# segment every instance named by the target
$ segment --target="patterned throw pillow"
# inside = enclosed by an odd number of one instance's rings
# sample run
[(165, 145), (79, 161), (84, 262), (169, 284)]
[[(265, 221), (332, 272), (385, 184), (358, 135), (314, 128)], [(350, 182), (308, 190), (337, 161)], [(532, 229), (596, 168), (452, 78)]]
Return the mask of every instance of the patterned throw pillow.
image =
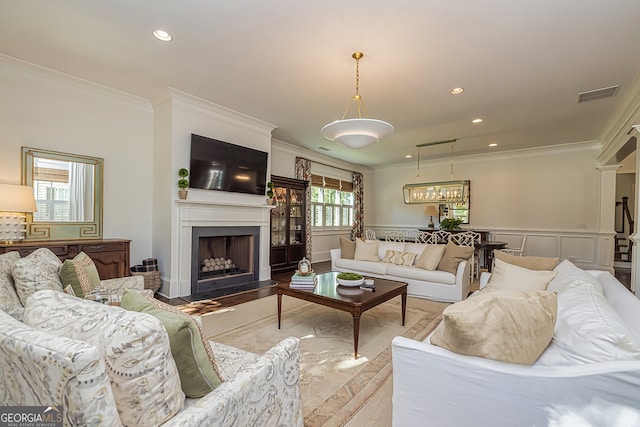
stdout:
[(29, 296), (39, 290), (48, 289), (54, 290), (62, 292), (63, 288), (59, 276), (59, 270), (62, 263), (54, 253), (48, 248), (39, 248), (27, 256), (16, 261), (12, 268), (12, 273), (15, 285), (16, 291), (22, 305), (26, 306), (26, 302)]
[(404, 252), (391, 250), (387, 250), (382, 262), (391, 263), (398, 265), (412, 266), (417, 254), (411, 252)]
[(171, 353), (168, 335), (162, 323), (150, 314), (128, 311), (121, 308), (89, 301), (51, 290), (42, 290), (32, 295), (25, 306), (24, 323), (59, 335), (93, 344), (103, 353), (113, 393), (122, 423), (128, 426), (149, 427), (163, 424), (182, 409), (185, 399), (176, 365)]
[(182, 388), (187, 397), (198, 398), (207, 394), (222, 383), (215, 361), (213, 352), (208, 341), (203, 335), (202, 330), (192, 317), (161, 301), (134, 291), (125, 290), (121, 302), (121, 308), (151, 314), (162, 322), (169, 335), (171, 350), (180, 376)]
[(12, 268), (16, 261), (20, 259), (20, 256), (18, 252), (13, 251), (0, 255), (0, 309), (12, 316), (16, 319), (22, 321), (22, 319), (24, 308), (19, 299), (16, 291), (12, 274)]
[(75, 296), (82, 298), (88, 294), (100, 284), (100, 278), (96, 266), (89, 256), (81, 251), (75, 258), (65, 260), (61, 267), (59, 275), (63, 286), (66, 289), (70, 284), (74, 292)]

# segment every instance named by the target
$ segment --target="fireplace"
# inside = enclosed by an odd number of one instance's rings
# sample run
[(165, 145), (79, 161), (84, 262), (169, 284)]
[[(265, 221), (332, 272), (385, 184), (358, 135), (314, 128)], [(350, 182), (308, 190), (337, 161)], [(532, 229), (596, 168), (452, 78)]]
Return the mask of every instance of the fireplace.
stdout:
[[(176, 222), (178, 226), (172, 240), (176, 243), (171, 246), (171, 282), (167, 297), (171, 298), (191, 296), (199, 287), (203, 289), (213, 288), (215, 282), (215, 286), (227, 286), (223, 280), (201, 282), (198, 277), (200, 259), (197, 253), (199, 249), (199, 240), (192, 236), (210, 236), (214, 237), (227, 236), (253, 236), (253, 261), (247, 266), (253, 269), (254, 279), (243, 278), (243, 280), (268, 281), (271, 277), (271, 269), (269, 263), (270, 212), (273, 207), (265, 204), (263, 196), (237, 195), (233, 193), (224, 193), (224, 199), (204, 201), (196, 200), (199, 192), (194, 189), (194, 196), (189, 192), (189, 200), (176, 200)], [(208, 258), (233, 258), (226, 255), (216, 254)], [(223, 193), (212, 191), (200, 190), (205, 193)], [(158, 251), (164, 250), (166, 246), (161, 246)], [(243, 259), (248, 254), (242, 253)], [(233, 285), (224, 290), (231, 290)]]
[(260, 250), (260, 227), (254, 226), (206, 226), (192, 228), (191, 283), (191, 293), (194, 294), (236, 286), (257, 281), (259, 280)]

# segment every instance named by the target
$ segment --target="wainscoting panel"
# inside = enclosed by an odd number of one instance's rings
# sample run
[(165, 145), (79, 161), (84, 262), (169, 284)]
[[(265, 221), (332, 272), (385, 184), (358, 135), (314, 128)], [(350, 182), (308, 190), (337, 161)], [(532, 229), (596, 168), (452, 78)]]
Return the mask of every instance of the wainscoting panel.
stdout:
[[(614, 246), (613, 233), (559, 231), (535, 230), (504, 230), (485, 228), (483, 230), (489, 231), (491, 240), (507, 242), (509, 248), (520, 248), (523, 236), (528, 235), (524, 250), (524, 256), (556, 257), (569, 260), (581, 268), (605, 270), (613, 272), (613, 256)], [(339, 247), (337, 236), (313, 236), (314, 262), (329, 259), (327, 248)], [(391, 230), (389, 226), (368, 225), (364, 228), (373, 228), (377, 231)], [(409, 229), (406, 234), (411, 237), (417, 229)]]
[(583, 265), (594, 266), (598, 264), (596, 257), (597, 240), (597, 236), (560, 236), (560, 253), (559, 255), (561, 259), (566, 259), (579, 266)]
[(559, 249), (558, 236), (554, 234), (532, 234), (528, 232), (503, 232), (497, 231), (492, 233), (495, 241), (503, 241), (508, 243), (507, 247), (512, 248), (519, 248), (523, 237), (527, 233), (527, 240), (525, 246), (523, 255), (528, 256), (535, 256), (552, 257), (559, 256)]
[[(524, 238), (524, 233), (518, 232), (502, 232), (500, 233), (492, 233), (494, 242), (495, 241), (507, 242), (507, 248), (513, 249), (517, 249), (521, 247), (523, 236)], [(529, 247), (530, 243), (528, 241), (526, 244), (525, 251)]]

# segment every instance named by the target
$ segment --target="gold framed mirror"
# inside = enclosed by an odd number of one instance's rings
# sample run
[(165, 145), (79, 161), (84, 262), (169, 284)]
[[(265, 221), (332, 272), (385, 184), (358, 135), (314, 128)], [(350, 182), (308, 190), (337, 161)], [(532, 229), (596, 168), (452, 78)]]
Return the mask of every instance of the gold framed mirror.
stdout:
[(26, 240), (102, 239), (103, 215), (103, 165), (105, 161), (101, 158), (71, 154), (27, 147), (22, 147), (22, 185), (33, 186), (37, 212), (27, 214), (27, 223)]

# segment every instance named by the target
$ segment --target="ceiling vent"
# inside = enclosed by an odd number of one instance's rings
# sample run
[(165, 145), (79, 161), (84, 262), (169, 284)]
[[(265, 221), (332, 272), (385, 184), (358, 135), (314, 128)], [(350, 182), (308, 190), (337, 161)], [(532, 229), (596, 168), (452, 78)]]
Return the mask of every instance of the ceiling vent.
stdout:
[(322, 146), (317, 147), (321, 150), (326, 151), (332, 151), (329, 148)]
[(609, 97), (615, 96), (619, 87), (619, 85), (603, 88), (595, 90), (583, 92), (578, 94), (578, 103)]

